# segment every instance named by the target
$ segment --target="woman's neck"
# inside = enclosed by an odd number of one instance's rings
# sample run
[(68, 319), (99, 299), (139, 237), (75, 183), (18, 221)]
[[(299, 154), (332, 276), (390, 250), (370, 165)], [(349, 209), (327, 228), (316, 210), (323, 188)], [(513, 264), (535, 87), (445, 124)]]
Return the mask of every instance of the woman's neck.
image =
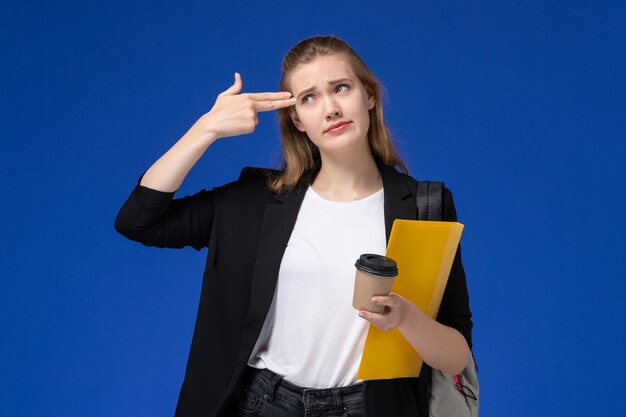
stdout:
[(316, 192), (326, 199), (333, 201), (352, 201), (361, 199), (375, 193), (382, 188), (382, 179), (376, 163), (368, 147), (365, 152), (357, 152), (330, 155), (321, 154), (322, 165), (319, 172), (311, 185)]

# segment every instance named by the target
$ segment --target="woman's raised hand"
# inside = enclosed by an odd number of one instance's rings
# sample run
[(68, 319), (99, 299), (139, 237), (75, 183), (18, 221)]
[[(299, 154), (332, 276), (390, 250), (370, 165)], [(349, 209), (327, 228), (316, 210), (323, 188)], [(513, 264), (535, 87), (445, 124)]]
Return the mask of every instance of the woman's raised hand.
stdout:
[(285, 92), (248, 93), (240, 94), (242, 83), (240, 73), (235, 73), (235, 82), (231, 87), (219, 94), (212, 109), (198, 120), (204, 131), (216, 139), (220, 138), (252, 133), (258, 123), (257, 112), (275, 110), (281, 108), (291, 106), (296, 103), (296, 98), (291, 98), (291, 93)]
[(258, 122), (257, 112), (262, 111), (268, 111), (294, 105), (297, 100), (288, 98), (292, 95), (288, 92), (272, 93), (251, 93), (239, 94), (242, 87), (241, 75), (235, 73), (235, 83), (225, 91), (219, 94), (213, 107), (210, 111), (199, 118), (194, 124), (162, 157), (157, 160), (143, 176), (140, 185), (156, 190), (167, 192), (172, 192), (178, 189), (189, 171), (214, 141), (222, 137), (235, 136), (253, 132)]

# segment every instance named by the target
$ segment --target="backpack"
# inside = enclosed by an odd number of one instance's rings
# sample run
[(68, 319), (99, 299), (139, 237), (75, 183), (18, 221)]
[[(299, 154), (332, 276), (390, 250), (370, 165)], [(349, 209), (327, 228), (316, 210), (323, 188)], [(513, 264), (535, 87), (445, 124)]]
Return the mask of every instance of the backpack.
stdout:
[[(477, 376), (478, 369), (472, 351), (471, 355), (465, 368), (459, 375), (452, 375), (435, 369), (431, 370), (429, 401), (429, 417), (478, 417), (479, 387)], [(443, 182), (421, 181), (417, 183), (416, 202), (418, 210), (418, 220), (442, 221), (442, 204)]]

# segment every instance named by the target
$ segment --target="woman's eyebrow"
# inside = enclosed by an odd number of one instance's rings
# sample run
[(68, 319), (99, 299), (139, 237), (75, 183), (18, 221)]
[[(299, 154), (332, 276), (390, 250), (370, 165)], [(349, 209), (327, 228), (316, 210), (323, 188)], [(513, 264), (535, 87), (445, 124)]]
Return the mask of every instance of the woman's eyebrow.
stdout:
[[(328, 82), (328, 85), (331, 85), (336, 84), (343, 81), (353, 81), (349, 78), (339, 78), (341, 79), (332, 80)], [(314, 86), (312, 87), (310, 87), (300, 92), (296, 97), (298, 98), (304, 94), (314, 91), (317, 88)]]

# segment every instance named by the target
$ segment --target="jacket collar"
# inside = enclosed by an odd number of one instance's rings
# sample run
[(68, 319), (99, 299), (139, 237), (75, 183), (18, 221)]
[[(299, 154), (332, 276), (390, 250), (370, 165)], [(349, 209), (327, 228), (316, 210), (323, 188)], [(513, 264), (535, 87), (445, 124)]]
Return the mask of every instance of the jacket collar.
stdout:
[(416, 187), (410, 177), (399, 172), (393, 167), (384, 164), (377, 160), (377, 164), (381, 173), (384, 190), (384, 210), (386, 234), (386, 240), (388, 244), (393, 222), (397, 219), (415, 220), (417, 217), (416, 194)]

